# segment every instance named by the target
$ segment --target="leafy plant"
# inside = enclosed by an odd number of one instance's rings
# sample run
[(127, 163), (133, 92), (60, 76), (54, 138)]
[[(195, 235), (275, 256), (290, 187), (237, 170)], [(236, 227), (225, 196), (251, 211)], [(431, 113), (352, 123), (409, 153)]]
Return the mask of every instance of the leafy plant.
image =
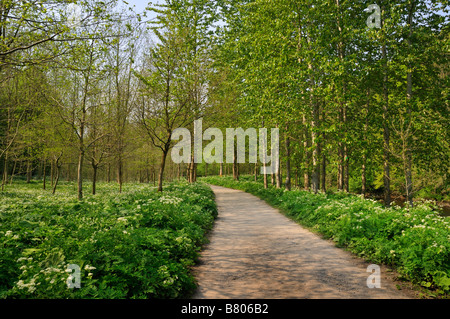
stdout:
[[(190, 268), (196, 261), (201, 245), (206, 242), (205, 233), (212, 227), (217, 211), (214, 200), (214, 194), (209, 187), (201, 184), (169, 184), (164, 193), (157, 193), (154, 189), (142, 184), (127, 185), (127, 189), (121, 194), (114, 193), (109, 184), (99, 184), (99, 195), (86, 196), (83, 201), (73, 200), (68, 189), (74, 185), (67, 185), (67, 194), (53, 196), (24, 184), (16, 187), (16, 191), (0, 195), (0, 262), (2, 266), (0, 273), (0, 298), (178, 298), (187, 296), (196, 286)], [(69, 264), (77, 264), (81, 270), (81, 289), (67, 289), (68, 274), (66, 270)]]

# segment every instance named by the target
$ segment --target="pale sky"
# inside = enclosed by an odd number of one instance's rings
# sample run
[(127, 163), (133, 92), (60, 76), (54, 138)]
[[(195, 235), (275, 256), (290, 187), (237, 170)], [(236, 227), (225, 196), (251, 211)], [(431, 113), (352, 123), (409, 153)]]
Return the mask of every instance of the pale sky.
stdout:
[(145, 9), (149, 2), (151, 2), (155, 4), (164, 2), (164, 0), (124, 0), (129, 3), (130, 6), (135, 6), (135, 11), (138, 13), (142, 13)]

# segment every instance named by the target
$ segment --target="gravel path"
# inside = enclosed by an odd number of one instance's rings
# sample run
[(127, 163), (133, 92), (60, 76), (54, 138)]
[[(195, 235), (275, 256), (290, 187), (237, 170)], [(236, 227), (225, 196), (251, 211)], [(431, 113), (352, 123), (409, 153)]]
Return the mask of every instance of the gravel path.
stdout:
[(352, 256), (349, 252), (335, 247), (333, 243), (323, 239), (300, 226), (258, 198), (245, 192), (213, 186), (219, 211), (219, 216), (210, 235), (210, 242), (202, 252), (199, 265), (193, 269), (199, 285), (192, 299), (324, 299), (339, 298), (352, 299), (365, 298), (401, 299), (414, 297), (410, 291), (397, 289), (387, 273), (381, 268), (381, 288), (368, 289), (367, 280), (370, 274), (366, 271), (369, 264)]

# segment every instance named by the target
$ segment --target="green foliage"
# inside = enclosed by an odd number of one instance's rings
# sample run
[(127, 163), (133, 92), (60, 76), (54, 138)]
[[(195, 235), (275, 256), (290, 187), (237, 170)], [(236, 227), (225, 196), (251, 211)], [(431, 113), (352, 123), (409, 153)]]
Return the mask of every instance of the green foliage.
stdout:
[(434, 209), (430, 202), (425, 201), (416, 205), (413, 209), (401, 208), (397, 206), (386, 208), (376, 201), (340, 192), (334, 194), (328, 193), (315, 194), (300, 190), (287, 191), (270, 186), (266, 190), (260, 182), (253, 182), (241, 177), (242, 182), (237, 182), (228, 177), (209, 177), (201, 180), (209, 183), (242, 190), (258, 196), (279, 208), (288, 216), (309, 228), (320, 233), (326, 238), (332, 239), (338, 246), (347, 248), (354, 253), (370, 262), (386, 264), (397, 268), (400, 274), (415, 283), (434, 289), (441, 293), (449, 293), (450, 271), (450, 224), (449, 217), (440, 216)]
[[(158, 193), (147, 185), (139, 184), (131, 186), (122, 194), (115, 194), (112, 185), (100, 184), (100, 195), (88, 196), (81, 202), (75, 201), (69, 191), (73, 186), (67, 187), (67, 194), (52, 196), (23, 184), (13, 192), (2, 193), (0, 199), (0, 261), (2, 268), (0, 275), (0, 298), (99, 298), (103, 299), (122, 298), (178, 298), (186, 296), (196, 287), (190, 268), (195, 263), (199, 249), (206, 241), (205, 232), (212, 227), (217, 212), (212, 191), (205, 185), (169, 184), (164, 193)], [(81, 289), (68, 289), (66, 282), (68, 277), (66, 271), (68, 264), (78, 264), (81, 269)]]

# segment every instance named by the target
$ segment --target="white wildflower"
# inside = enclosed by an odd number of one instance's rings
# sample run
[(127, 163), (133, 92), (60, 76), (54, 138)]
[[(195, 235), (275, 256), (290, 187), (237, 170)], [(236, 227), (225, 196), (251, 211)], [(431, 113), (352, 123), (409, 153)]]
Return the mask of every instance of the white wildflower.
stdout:
[(86, 270), (94, 270), (97, 268), (89, 265), (87, 265), (83, 268)]

